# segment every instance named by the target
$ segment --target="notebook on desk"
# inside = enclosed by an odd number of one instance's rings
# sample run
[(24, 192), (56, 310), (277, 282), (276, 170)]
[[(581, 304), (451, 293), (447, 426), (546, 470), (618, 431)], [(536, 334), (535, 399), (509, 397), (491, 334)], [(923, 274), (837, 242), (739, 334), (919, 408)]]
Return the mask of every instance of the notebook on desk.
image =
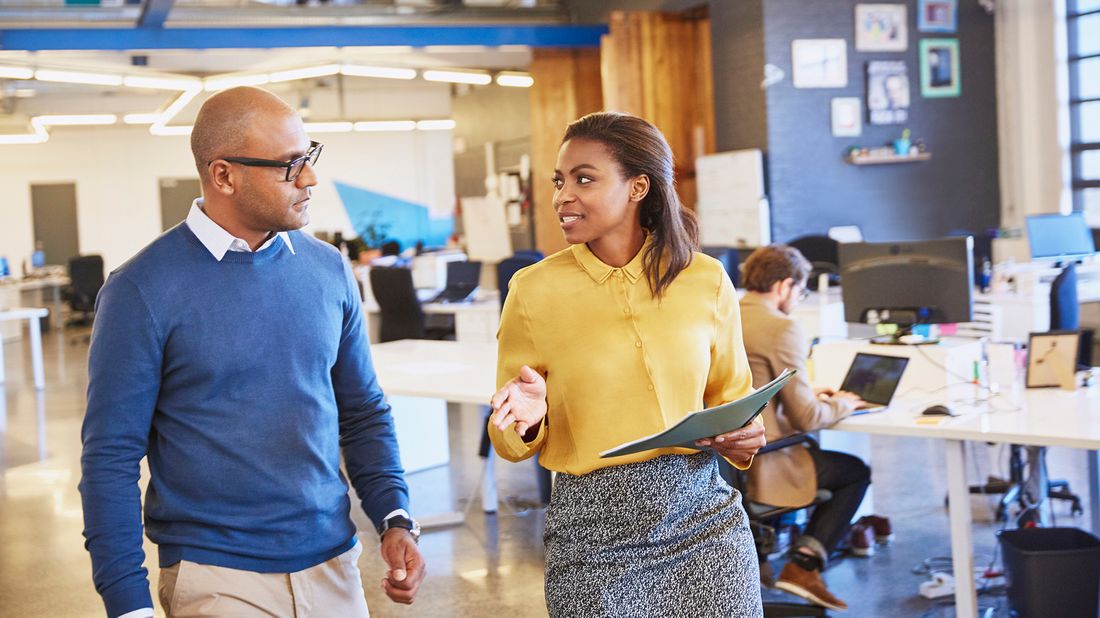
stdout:
[(857, 353), (841, 385), (840, 390), (850, 392), (857, 395), (866, 403), (855, 411), (853, 415), (865, 414), (884, 410), (890, 403), (897, 389), (910, 358), (862, 353)]
[(437, 303), (459, 303), (469, 301), (479, 285), (481, 268), (481, 262), (461, 261), (447, 262), (446, 286), (442, 291), (429, 301)]

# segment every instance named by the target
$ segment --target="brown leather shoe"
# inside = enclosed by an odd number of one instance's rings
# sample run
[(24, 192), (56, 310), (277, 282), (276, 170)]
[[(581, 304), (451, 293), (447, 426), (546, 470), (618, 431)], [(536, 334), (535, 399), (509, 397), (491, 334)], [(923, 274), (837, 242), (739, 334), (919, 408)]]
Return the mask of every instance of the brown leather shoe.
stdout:
[(807, 570), (789, 561), (784, 567), (776, 584), (777, 588), (805, 599), (816, 605), (822, 606), (837, 611), (845, 611), (849, 608), (846, 603), (835, 596), (827, 589), (818, 571)]
[(894, 536), (889, 518), (876, 515), (862, 516), (856, 524), (864, 524), (869, 526), (873, 529), (876, 542), (880, 544), (886, 544), (893, 540)]
[(852, 555), (860, 557), (869, 557), (874, 555), (875, 547), (875, 537), (873, 529), (870, 525), (860, 522), (852, 526), (849, 536), (849, 550)]

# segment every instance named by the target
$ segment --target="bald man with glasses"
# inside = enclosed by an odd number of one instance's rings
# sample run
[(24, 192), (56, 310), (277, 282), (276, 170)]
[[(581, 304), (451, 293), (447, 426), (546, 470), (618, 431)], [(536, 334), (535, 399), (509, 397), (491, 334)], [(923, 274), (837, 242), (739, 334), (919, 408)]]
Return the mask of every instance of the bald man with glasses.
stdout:
[[(142, 527), (159, 552), (159, 600), (167, 616), (369, 616), (357, 563), (362, 548), (349, 512), (348, 478), (381, 538), (381, 554), (389, 569), (381, 584), (392, 601), (411, 604), (426, 571), (416, 544), (420, 528), (408, 513), (408, 496), (389, 407), (374, 374), (363, 323), (359, 294), (349, 267), (335, 249), (297, 230), (305, 225), (322, 145), (309, 140), (297, 113), (269, 91), (240, 87), (214, 95), (201, 108), (190, 139), (204, 194), (193, 205), (186, 221), (169, 230), (112, 273), (99, 296), (89, 358), (88, 404), (83, 428), (82, 481), (86, 545), (92, 557), (93, 577), (109, 616), (132, 618), (154, 616), (142, 545)], [(143, 510), (138, 482), (142, 457), (147, 457), (150, 476)]]

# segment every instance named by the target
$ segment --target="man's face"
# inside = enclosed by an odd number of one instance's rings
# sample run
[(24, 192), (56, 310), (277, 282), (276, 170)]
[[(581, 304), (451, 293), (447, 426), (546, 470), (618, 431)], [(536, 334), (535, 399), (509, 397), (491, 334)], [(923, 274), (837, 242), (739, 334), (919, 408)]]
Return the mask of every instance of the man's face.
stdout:
[[(251, 229), (275, 232), (297, 230), (309, 222), (308, 210), (311, 188), (317, 184), (317, 178), (312, 166), (307, 163), (296, 179), (286, 182), (287, 168), (237, 166), (243, 182), (234, 196), (234, 205), (240, 217)], [(258, 114), (247, 143), (246, 152), (233, 154), (237, 156), (289, 162), (305, 155), (311, 143), (297, 114)]]
[(791, 314), (800, 303), (805, 299), (809, 292), (806, 281), (796, 282), (791, 278), (782, 281), (779, 307), (782, 312), (787, 315)]

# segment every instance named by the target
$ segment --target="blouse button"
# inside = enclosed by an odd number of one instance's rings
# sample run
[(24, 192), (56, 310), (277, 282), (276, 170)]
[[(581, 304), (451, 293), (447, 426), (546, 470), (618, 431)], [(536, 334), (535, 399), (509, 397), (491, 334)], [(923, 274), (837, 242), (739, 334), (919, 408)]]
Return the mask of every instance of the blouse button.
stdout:
[(630, 314), (631, 312), (632, 311), (628, 308), (624, 308), (623, 310), (624, 314)]
[(642, 346), (642, 342), (640, 341), (636, 341), (636, 346), (637, 348), (641, 348)]
[(647, 386), (647, 390), (652, 391), (654, 390), (654, 388), (652, 384), (648, 384)]

